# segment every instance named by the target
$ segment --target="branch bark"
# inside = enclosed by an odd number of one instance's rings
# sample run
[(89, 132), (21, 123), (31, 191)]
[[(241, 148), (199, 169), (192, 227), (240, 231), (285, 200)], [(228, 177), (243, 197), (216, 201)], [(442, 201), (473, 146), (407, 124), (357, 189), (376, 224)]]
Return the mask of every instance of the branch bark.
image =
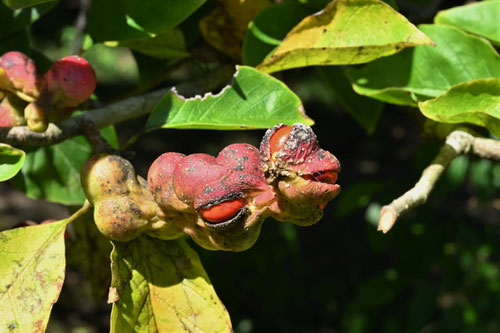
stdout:
[(382, 207), (378, 226), (378, 230), (386, 233), (392, 228), (398, 217), (418, 206), (426, 202), (428, 196), (441, 176), (447, 169), (453, 160), (460, 155), (470, 153), (477, 155), (484, 158), (500, 161), (500, 141), (484, 138), (476, 137), (466, 132), (457, 130), (449, 134), (444, 145), (440, 150), (429, 166), (423, 171), (421, 177), (414, 187), (392, 202), (388, 205)]
[[(165, 88), (146, 94), (132, 97), (107, 106), (95, 109), (79, 116), (67, 119), (57, 124), (50, 123), (46, 132), (38, 133), (32, 131), (26, 126), (21, 126), (9, 128), (0, 127), (0, 142), (6, 143), (15, 146), (24, 146), (39, 147), (58, 143), (70, 138), (84, 133), (84, 127), (90, 123), (94, 124), (96, 128), (102, 128), (114, 124), (143, 116), (150, 113), (163, 96), (170, 91), (170, 88)], [(204, 77), (179, 85), (178, 90), (186, 94), (195, 94), (213, 90), (229, 80), (234, 72), (234, 66), (223, 66), (218, 69), (208, 74)]]
[(47, 131), (41, 133), (33, 132), (26, 126), (20, 126), (9, 128), (0, 128), (0, 141), (12, 145), (16, 146), (20, 145), (36, 147), (49, 145), (61, 142), (76, 135), (82, 134), (83, 127), (90, 122), (93, 122), (97, 128), (102, 128), (106, 126), (142, 116), (151, 112), (156, 104), (170, 89), (162, 89), (151, 93), (139, 96), (132, 97), (105, 107), (99, 108), (88, 112), (79, 116), (67, 119), (57, 124), (50, 123)]

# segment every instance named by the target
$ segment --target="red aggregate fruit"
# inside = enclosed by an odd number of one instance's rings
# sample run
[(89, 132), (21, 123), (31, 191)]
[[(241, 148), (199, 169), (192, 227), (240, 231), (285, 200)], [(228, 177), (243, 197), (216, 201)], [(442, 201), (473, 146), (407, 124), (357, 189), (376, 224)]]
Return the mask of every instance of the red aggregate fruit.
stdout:
[[(167, 153), (160, 156), (152, 165), (148, 174), (149, 186), (165, 218), (170, 218), (199, 245), (210, 250), (243, 251), (253, 245), (258, 237), (263, 220), (269, 215), (269, 208), (276, 200), (273, 188), (266, 183), (260, 164), (260, 157), (258, 149), (248, 144), (232, 144), (222, 150), (216, 158), (205, 154), (194, 154), (187, 156), (176, 153)], [(153, 236), (158, 236), (147, 232)]]
[(37, 132), (42, 132), (47, 129), (49, 122), (58, 122), (70, 117), (77, 106), (89, 98), (95, 89), (96, 85), (96, 75), (90, 64), (84, 58), (77, 56), (68, 56), (56, 61), (47, 72), (45, 75), (46, 84), (40, 94), (39, 98), (27, 106), (25, 110), (25, 117), (30, 129)]
[(91, 96), (96, 87), (96, 76), (93, 69), (86, 59), (81, 57), (72, 55), (63, 58), (55, 62), (45, 75), (47, 84), (47, 90), (52, 96), (51, 106), (57, 109), (61, 109), (69, 107), (74, 107), (80, 104)]
[(27, 101), (31, 101), (39, 96), (41, 90), (44, 84), (43, 78), (38, 73), (35, 65), (32, 59), (20, 52), (15, 51), (11, 51), (4, 54), (0, 58), (0, 90), (4, 90), (14, 92)]
[(267, 182), (276, 186), (280, 200), (280, 209), (273, 217), (280, 220), (286, 220), (301, 225), (311, 225), (319, 220), (328, 201), (332, 200), (340, 191), (340, 186), (336, 184), (338, 173), (340, 169), (340, 163), (334, 155), (327, 151), (320, 148), (317, 137), (309, 126), (298, 123), (291, 126), (280, 124), (275, 126), (267, 131), (261, 143), (260, 152), (262, 164)]

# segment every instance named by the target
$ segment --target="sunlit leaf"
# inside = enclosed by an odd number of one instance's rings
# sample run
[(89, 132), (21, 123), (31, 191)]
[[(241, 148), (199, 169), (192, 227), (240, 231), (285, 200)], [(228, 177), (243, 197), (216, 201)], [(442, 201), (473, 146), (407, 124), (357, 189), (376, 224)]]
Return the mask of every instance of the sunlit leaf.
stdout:
[(0, 143), (0, 181), (4, 181), (9, 179), (15, 176), (19, 172), (22, 167), (25, 160), (26, 155), (24, 151), (14, 148), (9, 145)]
[(301, 101), (284, 83), (268, 75), (262, 73), (250, 67), (238, 66), (232, 84), (226, 87), (217, 95), (208, 94), (203, 97), (185, 98), (179, 95), (174, 91), (168, 93), (159, 103), (153, 111), (146, 125), (147, 131), (159, 128), (185, 128), (208, 129), (250, 129), (271, 127), (278, 123), (285, 123), (292, 124), (296, 122), (301, 122), (312, 125), (313, 121), (303, 113)]
[(419, 103), (419, 107), (422, 113), (427, 117), (440, 122), (449, 123), (470, 123), (488, 128), (495, 135), (500, 136), (500, 78), (491, 78), (489, 79), (480, 79), (461, 83), (452, 87), (447, 93), (434, 99)]
[(256, 67), (262, 71), (269, 73), (287, 69), (307, 66), (324, 65), (357, 64), (369, 62), (375, 59), (393, 54), (407, 47), (432, 43), (432, 41), (405, 18), (384, 2), (377, 0), (333, 0), (323, 11), (307, 17), (291, 30), (273, 54)]
[(403, 105), (417, 106), (417, 102), (438, 96), (444, 93), (454, 85), (463, 82), (481, 78), (500, 77), (500, 57), (493, 47), (484, 39), (473, 36), (453, 27), (438, 25), (422, 25), (418, 27), (436, 42), (436, 46), (418, 46), (410, 50), (405, 50), (393, 56), (377, 60), (360, 69), (351, 69), (346, 72), (356, 92), (386, 102)]
[(111, 317), (111, 332), (177, 332), (181, 331), (200, 332), (232, 332), (230, 318), (224, 306), (218, 298), (206, 273), (203, 268), (195, 251), (189, 247), (183, 239), (167, 241), (151, 238), (147, 236), (141, 236), (129, 242), (115, 242), (112, 254), (112, 268), (113, 280), (111, 290), (115, 291), (118, 299), (114, 302)]
[(495, 0), (493, 1), (484, 1), (476, 2), (462, 6), (454, 7), (447, 10), (440, 11), (436, 16), (434, 21), (439, 24), (445, 24), (454, 26), (458, 28), (474, 34), (479, 35), (488, 39), (498, 46), (500, 46), (500, 0)]
[(0, 294), (0, 332), (44, 332), (51, 312), (52, 306), (57, 300), (64, 280), (65, 266), (64, 231), (68, 220), (63, 220), (58, 222), (9, 230), (0, 233)]

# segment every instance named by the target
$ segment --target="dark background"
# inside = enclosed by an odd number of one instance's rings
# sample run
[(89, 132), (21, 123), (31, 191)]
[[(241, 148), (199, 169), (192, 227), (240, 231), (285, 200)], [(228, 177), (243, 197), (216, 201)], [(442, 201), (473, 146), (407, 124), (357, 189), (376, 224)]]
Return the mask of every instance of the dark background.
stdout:
[[(278, 76), (302, 99), (307, 113), (317, 124), (313, 127), (322, 147), (336, 155), (343, 167), (338, 180), (343, 192), (325, 209), (323, 219), (314, 226), (302, 228), (270, 220), (265, 222), (260, 239), (250, 250), (241, 253), (209, 252), (190, 242), (199, 254), (217, 292), (230, 314), (235, 332), (500, 332), (500, 197), (500, 165), (470, 157), (458, 158), (432, 193), (427, 203), (400, 219), (387, 235), (376, 231), (379, 208), (411, 188), (439, 148), (440, 142), (422, 138), (418, 110), (386, 105), (374, 134), (368, 135), (338, 103), (326, 84), (319, 78), (314, 68), (286, 71)], [(177, 151), (186, 154), (201, 152), (214, 154), (230, 143), (245, 142), (258, 146), (264, 131), (159, 130), (143, 136), (128, 149), (137, 153), (132, 161), (140, 175), (145, 176), (152, 161), (165, 151)], [(79, 268), (69, 266), (59, 302), (55, 304), (48, 332), (104, 332), (109, 329), (109, 308), (104, 299), (93, 301), (89, 283)], [(69, 215), (65, 207), (29, 199), (7, 183), (0, 183), (0, 228), (5, 229), (27, 220), (59, 219)], [(78, 10), (78, 1), (61, 1), (56, 8), (32, 26), (32, 32), (41, 51), (57, 60), (69, 46), (71, 33), (59, 33), (73, 24)], [(117, 65), (112, 59), (118, 55), (104, 52), (99, 56), (111, 75), (100, 83), (97, 93), (103, 101), (117, 100), (132, 92), (139, 79), (131, 54), (122, 49), (119, 56), (123, 61)], [(464, 3), (456, 1), (398, 1), (400, 11), (414, 23), (429, 22), (438, 10)], [(120, 142), (125, 143), (140, 130), (146, 119), (117, 125)], [(187, 65), (176, 77), (161, 83), (165, 85), (180, 83), (191, 70)], [(199, 49), (204, 43), (199, 35), (191, 41), (190, 47)]]

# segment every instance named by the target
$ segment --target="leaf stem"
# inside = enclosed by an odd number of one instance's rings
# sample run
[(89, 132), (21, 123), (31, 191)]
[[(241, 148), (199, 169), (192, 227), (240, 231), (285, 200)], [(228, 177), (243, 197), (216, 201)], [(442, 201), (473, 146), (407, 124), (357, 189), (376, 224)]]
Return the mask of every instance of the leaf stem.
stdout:
[(72, 223), (88, 211), (91, 207), (90, 201), (86, 200), (82, 207), (74, 213), (66, 220), (66, 224)]

